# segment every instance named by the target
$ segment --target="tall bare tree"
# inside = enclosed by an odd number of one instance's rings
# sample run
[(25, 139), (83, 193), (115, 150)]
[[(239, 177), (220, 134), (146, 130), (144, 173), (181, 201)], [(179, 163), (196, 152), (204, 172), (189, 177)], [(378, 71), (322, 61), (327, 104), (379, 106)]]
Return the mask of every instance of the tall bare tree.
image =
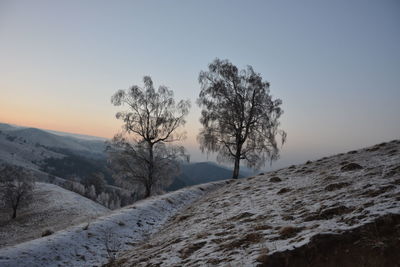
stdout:
[(29, 204), (29, 200), (32, 198), (32, 194), (34, 186), (34, 182), (32, 178), (31, 174), (22, 168), (17, 166), (7, 164), (7, 165), (0, 166), (0, 195), (4, 206), (12, 211), (12, 219), (15, 219), (17, 215), (17, 211), (20, 206)]
[(201, 151), (218, 152), (217, 161), (234, 162), (233, 178), (238, 178), (241, 159), (246, 161), (248, 167), (259, 168), (268, 160), (276, 160), (279, 156), (279, 147), (275, 137), (280, 134), (282, 145), (285, 141), (286, 133), (279, 129), (280, 124), (279, 119), (283, 112), (281, 108), (282, 101), (278, 99), (274, 100), (270, 94), (270, 82), (263, 81), (261, 75), (255, 72), (251, 66), (239, 71), (237, 67), (227, 60), (215, 59), (208, 67), (208, 71), (201, 71), (199, 75), (199, 82), (201, 86), (198, 103), (202, 109), (200, 121), (204, 127), (198, 135)]
[(124, 122), (123, 127), (124, 133), (130, 135), (130, 139), (123, 135), (116, 135), (112, 141), (108, 149), (110, 153), (114, 168), (121, 175), (125, 175), (131, 182), (138, 183), (144, 186), (145, 190), (145, 198), (152, 194), (154, 185), (162, 186), (170, 175), (176, 160), (184, 156), (184, 151), (183, 147), (175, 147), (170, 144), (185, 137), (184, 132), (180, 132), (178, 129), (186, 123), (185, 118), (189, 111), (190, 105), (189, 100), (180, 100), (177, 104), (174, 99), (173, 92), (165, 86), (161, 86), (155, 91), (152, 80), (148, 75), (143, 78), (144, 84), (143, 89), (135, 85), (127, 90), (119, 90), (112, 96), (111, 101), (115, 106), (125, 105), (128, 110), (116, 113), (116, 117)]

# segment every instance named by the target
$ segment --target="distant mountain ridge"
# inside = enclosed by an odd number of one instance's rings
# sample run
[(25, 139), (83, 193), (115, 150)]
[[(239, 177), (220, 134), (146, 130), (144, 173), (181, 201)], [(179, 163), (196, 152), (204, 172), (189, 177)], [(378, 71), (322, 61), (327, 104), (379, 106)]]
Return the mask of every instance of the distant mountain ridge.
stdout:
[(61, 135), (53, 133), (52, 132), (36, 128), (20, 127), (2, 123), (0, 123), (0, 131), (5, 134), (9, 136), (15, 137), (26, 143), (37, 146), (39, 145), (48, 148), (65, 149), (80, 154), (84, 153), (95, 154), (104, 154), (105, 144), (105, 140), (100, 140), (80, 138), (79, 135), (65, 133), (65, 135)]
[(83, 140), (96, 140), (105, 141), (108, 139), (104, 137), (103, 137), (81, 134), (66, 132), (58, 131), (54, 130), (31, 127), (16, 125), (5, 123), (1, 123), (0, 121), (0, 131), (8, 131), (12, 130), (25, 129), (29, 128), (41, 130), (58, 136), (69, 137), (70, 137)]

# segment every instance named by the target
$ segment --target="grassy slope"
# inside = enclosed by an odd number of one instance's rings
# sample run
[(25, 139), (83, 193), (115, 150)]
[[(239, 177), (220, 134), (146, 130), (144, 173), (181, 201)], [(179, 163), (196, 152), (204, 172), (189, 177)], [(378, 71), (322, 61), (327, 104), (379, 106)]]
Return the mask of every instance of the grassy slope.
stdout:
[[(326, 232), (335, 235), (343, 235), (377, 220), (388, 214), (400, 215), (400, 140), (372, 147), (337, 155), (301, 165), (294, 166), (258, 176), (236, 181), (206, 196), (169, 220), (160, 232), (142, 244), (122, 253), (115, 265), (136, 266), (197, 266), (217, 265), (224, 266), (230, 264), (244, 266), (254, 266), (258, 264), (266, 264), (276, 254), (295, 250), (309, 245), (312, 240)], [(385, 243), (381, 240), (375, 241), (380, 235), (374, 236), (369, 232), (360, 240), (362, 246), (367, 246)]]
[(15, 220), (8, 220), (8, 215), (4, 211), (0, 212), (1, 217), (0, 222), (0, 248), (5, 246), (14, 245), (23, 242), (41, 237), (42, 233), (46, 230), (56, 231), (61, 230), (73, 225), (88, 221), (94, 218), (109, 212), (108, 209), (93, 201), (77, 194), (52, 184), (40, 183), (36, 183), (32, 201), (30, 205), (19, 209)]

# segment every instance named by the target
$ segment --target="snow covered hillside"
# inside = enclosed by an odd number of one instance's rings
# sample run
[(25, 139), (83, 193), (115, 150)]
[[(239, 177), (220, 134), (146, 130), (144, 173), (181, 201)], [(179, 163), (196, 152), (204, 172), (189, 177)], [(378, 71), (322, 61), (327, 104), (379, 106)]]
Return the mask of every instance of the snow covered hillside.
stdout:
[(64, 189), (54, 184), (40, 183), (36, 183), (33, 194), (33, 198), (29, 206), (22, 206), (18, 211), (17, 219), (12, 220), (8, 220), (8, 214), (0, 213), (0, 247), (8, 246), (38, 238), (47, 230), (54, 232), (64, 229), (70, 226), (89, 221), (93, 219), (109, 212), (108, 209), (93, 201), (73, 192)]
[(24, 139), (18, 138), (14, 136), (7, 134), (3, 132), (0, 132), (0, 163), (4, 162), (9, 164), (16, 165), (29, 169), (39, 169), (37, 163), (42, 161), (48, 158), (60, 158), (64, 157), (64, 155), (51, 151), (45, 148), (28, 142)]
[(91, 140), (75, 137), (58, 135), (42, 130), (34, 128), (18, 127), (6, 124), (0, 123), (0, 163), (4, 162), (13, 165), (18, 165), (25, 168), (39, 170), (44, 160), (51, 158), (58, 159), (64, 158), (67, 155), (71, 154), (79, 155), (90, 158), (105, 158), (104, 148), (105, 150), (105, 144), (104, 140)]
[(35, 128), (19, 128), (14, 127), (10, 128), (4, 128), (4, 133), (18, 138), (32, 144), (39, 144), (45, 147), (66, 149), (74, 151), (78, 151), (94, 153), (104, 153), (105, 145), (104, 140), (91, 140), (80, 138), (68, 136), (63, 136), (52, 133), (51, 132)]
[(400, 266), (400, 155), (400, 141), (392, 141), (356, 151), (352, 151), (261, 175), (235, 181), (224, 187), (211, 193), (170, 219), (161, 230), (143, 243), (120, 255), (114, 266), (290, 266)]
[[(230, 181), (222, 181), (183, 189), (174, 192), (140, 201), (136, 203), (86, 223), (71, 227), (48, 236), (0, 249), (0, 266), (98, 266), (107, 263), (115, 253), (129, 249), (159, 229), (163, 224), (167, 220), (178, 211), (209, 192), (226, 185)], [(69, 221), (69, 215), (57, 217), (59, 221)]]

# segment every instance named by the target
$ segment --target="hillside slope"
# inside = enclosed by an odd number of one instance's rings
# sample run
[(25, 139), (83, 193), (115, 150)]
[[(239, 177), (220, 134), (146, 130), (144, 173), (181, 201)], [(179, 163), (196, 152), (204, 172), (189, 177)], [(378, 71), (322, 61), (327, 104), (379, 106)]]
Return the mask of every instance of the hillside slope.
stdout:
[(8, 220), (8, 214), (0, 212), (0, 247), (8, 246), (16, 244), (41, 237), (42, 233), (46, 230), (50, 230), (54, 232), (80, 223), (85, 222), (109, 212), (108, 209), (93, 201), (73, 192), (64, 189), (54, 184), (40, 183), (36, 183), (32, 200), (30, 205), (25, 207), (21, 207), (15, 220)]
[[(49, 236), (33, 240), (13, 246), (0, 248), (0, 266), (30, 266), (99, 266), (108, 262), (114, 253), (126, 250), (131, 248), (144, 239), (150, 234), (156, 232), (169, 218), (188, 205), (206, 194), (227, 184), (230, 181), (222, 181), (182, 189), (177, 191), (143, 200), (95, 219), (79, 225), (73, 226)], [(59, 216), (58, 221), (67, 220), (69, 217)]]
[(46, 159), (51, 158), (55, 158), (59, 159), (64, 157), (64, 155), (51, 151), (43, 147), (32, 144), (23, 139), (15, 137), (4, 132), (0, 132), (0, 163), (4, 162), (9, 164), (16, 165), (26, 168), (31, 169), (39, 169), (37, 163)]
[(40, 144), (41, 146), (53, 148), (66, 149), (76, 152), (91, 153), (97, 153), (102, 154), (104, 153), (105, 145), (104, 141), (100, 140), (88, 140), (76, 138), (74, 137), (57, 135), (40, 129), (34, 128), (24, 128), (6, 132), (9, 134), (28, 141), (33, 144)]
[(400, 266), (400, 197), (400, 141), (393, 141), (368, 148), (337, 155), (304, 164), (283, 169), (263, 175), (235, 181), (203, 198), (169, 220), (161, 231), (145, 242), (120, 256), (114, 266), (275, 266)]

